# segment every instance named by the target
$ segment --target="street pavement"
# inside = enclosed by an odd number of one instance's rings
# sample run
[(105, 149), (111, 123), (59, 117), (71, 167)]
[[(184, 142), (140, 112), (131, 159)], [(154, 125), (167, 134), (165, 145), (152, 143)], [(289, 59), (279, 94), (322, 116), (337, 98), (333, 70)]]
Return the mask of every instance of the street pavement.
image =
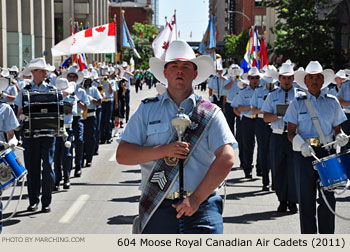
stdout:
[[(100, 145), (99, 155), (94, 157), (91, 168), (83, 168), (82, 178), (71, 178), (71, 189), (54, 192), (51, 207), (51, 213), (43, 213), (39, 211), (32, 213), (26, 211), (28, 200), (26, 186), (23, 191), (23, 198), (20, 202), (15, 216), (10, 220), (4, 223), (3, 234), (131, 234), (132, 219), (138, 214), (138, 199), (140, 195), (139, 187), (141, 175), (139, 166), (127, 166), (118, 164), (115, 159), (115, 152), (118, 145), (114, 136), (114, 141), (110, 144)], [(239, 169), (238, 149), (235, 149), (235, 163), (226, 180), (226, 186), (220, 188), (219, 192), (225, 200), (223, 215), (225, 234), (300, 234), (298, 214), (282, 213), (276, 212), (278, 201), (275, 193), (262, 191), (262, 180), (253, 173), (253, 179), (245, 179), (243, 170)], [(131, 92), (131, 113), (137, 108), (143, 98), (156, 96), (155, 88), (149, 89), (144, 85), (143, 90), (136, 93), (133, 86)], [(350, 218), (350, 190), (337, 197), (337, 213)], [(348, 221), (336, 217), (336, 234), (350, 234), (350, 226)], [(4, 212), (4, 217), (9, 216), (17, 203), (20, 187), (16, 187), (15, 198)], [(3, 196), (3, 204), (7, 202), (11, 189), (7, 189)], [(208, 91), (201, 93), (198, 89), (194, 91), (204, 98), (208, 98)], [(23, 156), (21, 151), (16, 151), (17, 156), (23, 163)], [(256, 150), (253, 158), (256, 159)]]

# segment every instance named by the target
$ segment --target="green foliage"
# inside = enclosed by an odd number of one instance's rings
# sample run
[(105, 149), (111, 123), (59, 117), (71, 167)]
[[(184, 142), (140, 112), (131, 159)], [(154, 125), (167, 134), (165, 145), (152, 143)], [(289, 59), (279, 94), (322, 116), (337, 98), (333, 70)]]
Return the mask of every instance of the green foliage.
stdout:
[(317, 60), (322, 64), (330, 64), (332, 59), (333, 46), (332, 35), (332, 31), (335, 26), (335, 22), (329, 17), (324, 17), (324, 15), (320, 14), (320, 10), (324, 7), (324, 4), (329, 4), (329, 0), (265, 0), (265, 5), (276, 9), (278, 19), (275, 26), (272, 30), (276, 35), (276, 38), (274, 42), (274, 52), (278, 54), (290, 59), (297, 64), (304, 67), (312, 60)]
[[(136, 69), (148, 69), (149, 67), (149, 58), (153, 57), (153, 52), (151, 42), (152, 44), (153, 39), (156, 38), (159, 32), (157, 28), (154, 26), (146, 24), (140, 24), (142, 23), (135, 22), (133, 26), (133, 34), (131, 34), (133, 40), (135, 44), (136, 49), (140, 55), (142, 59), (139, 59), (134, 56), (135, 66)], [(124, 61), (125, 61), (129, 62), (131, 57), (133, 56), (133, 52), (129, 49), (125, 49), (124, 52)], [(140, 38), (140, 34), (142, 31), (142, 38)], [(153, 32), (155, 33), (154, 38), (153, 37), (152, 39)]]
[(244, 31), (238, 35), (233, 35), (235, 34), (229, 35), (225, 35), (224, 40), (226, 52), (225, 53), (226, 57), (229, 56), (235, 59), (236, 59), (237, 62), (241, 62), (244, 56), (246, 50), (246, 46), (249, 38), (248, 30)]

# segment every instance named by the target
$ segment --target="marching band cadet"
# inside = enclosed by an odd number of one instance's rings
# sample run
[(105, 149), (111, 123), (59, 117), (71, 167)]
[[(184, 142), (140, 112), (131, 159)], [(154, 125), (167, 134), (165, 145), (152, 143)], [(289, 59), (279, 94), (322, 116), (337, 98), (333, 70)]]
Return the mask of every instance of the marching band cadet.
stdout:
[(14, 101), (18, 93), (18, 90), (16, 84), (16, 80), (12, 80), (10, 79), (14, 77), (12, 75), (11, 77), (9, 70), (7, 69), (2, 69), (2, 72), (0, 73), (0, 77), (4, 77), (4, 78), (8, 79), (9, 83), (8, 87), (4, 90), (2, 92), (2, 96), (0, 97), (0, 101), (3, 102), (7, 103), (11, 106), (15, 113), (16, 114), (17, 113), (17, 109), (15, 108)]
[[(301, 233), (316, 234), (314, 233), (331, 234), (335, 232), (335, 216), (328, 208), (319, 190), (323, 190), (317, 182), (319, 175), (311, 163), (315, 160), (313, 155), (320, 159), (334, 153), (334, 150), (330, 148), (324, 148), (321, 146), (333, 141), (335, 135), (336, 145), (343, 146), (348, 142), (348, 138), (341, 130), (341, 123), (345, 121), (346, 117), (340, 106), (339, 101), (333, 96), (321, 91), (321, 89), (327, 87), (334, 77), (334, 72), (330, 69), (324, 70), (318, 61), (311, 61), (307, 66), (305, 71), (296, 72), (294, 76), (298, 85), (308, 90), (306, 94), (300, 95), (291, 102), (284, 117), (284, 121), (288, 123), (288, 138), (292, 143), (294, 152), (293, 154), (296, 177), (297, 195), (299, 206)], [(331, 208), (335, 210), (335, 202), (334, 192), (324, 190), (324, 194)], [(317, 190), (319, 195), (317, 200)]]
[(269, 176), (270, 167), (269, 148), (269, 141), (271, 133), (271, 129), (267, 123), (263, 119), (263, 114), (261, 109), (266, 98), (269, 93), (275, 89), (274, 82), (271, 78), (271, 71), (276, 70), (274, 66), (268, 66), (266, 71), (261, 81), (259, 86), (255, 88), (250, 104), (252, 108), (253, 115), (256, 115), (255, 124), (255, 133), (257, 141), (257, 176), (262, 176), (262, 181), (263, 185), (262, 190), (267, 192), (269, 189), (269, 185), (270, 181)]
[(241, 75), (243, 74), (243, 69), (241, 69), (238, 65), (234, 64), (232, 64), (229, 68), (228, 73), (230, 77), (224, 83), (224, 87), (226, 91), (225, 115), (227, 121), (233, 135), (235, 135), (235, 130), (234, 132), (235, 124), (235, 117), (236, 117), (231, 106), (231, 104), (234, 98), (238, 94), (240, 90), (237, 84)]
[[(255, 143), (255, 131), (256, 115), (253, 114), (250, 102), (254, 93), (254, 91), (258, 85), (261, 75), (259, 71), (256, 67), (252, 67), (247, 73), (243, 74), (243, 78), (245, 81), (249, 80), (249, 85), (245, 88), (241, 90), (237, 97), (238, 111), (242, 114), (241, 126), (242, 132), (242, 137), (244, 140), (243, 150), (244, 154), (245, 161), (243, 163), (243, 169), (245, 174), (245, 178), (252, 178), (253, 160), (253, 155)], [(258, 165), (256, 167), (257, 171), (256, 172), (259, 177), (261, 173)]]
[(62, 179), (62, 172), (64, 181), (63, 185), (63, 189), (70, 189), (70, 175), (72, 167), (72, 157), (73, 159), (72, 148), (73, 146), (68, 143), (72, 143), (73, 139), (73, 130), (72, 126), (73, 120), (73, 113), (77, 114), (77, 106), (78, 98), (74, 94), (75, 86), (75, 82), (71, 82), (69, 83), (67, 79), (63, 78), (57, 78), (55, 82), (57, 89), (63, 92), (64, 111), (64, 126), (67, 136), (65, 137), (56, 137), (54, 164), (56, 179), (54, 191), (59, 191), (59, 186)]
[(87, 110), (90, 103), (87, 95), (81, 84), (83, 79), (83, 73), (75, 68), (76, 67), (70, 66), (67, 72), (63, 70), (62, 77), (67, 79), (70, 82), (75, 82), (76, 84), (75, 92), (74, 92), (78, 99), (77, 104), (77, 108), (76, 115), (73, 111), (73, 123), (72, 125), (74, 137), (75, 163), (75, 170), (74, 177), (80, 177), (82, 172), (81, 170), (83, 159), (84, 135), (84, 125), (82, 121), (83, 120), (82, 115), (83, 115), (83, 111)]
[[(101, 124), (102, 106), (103, 105), (98, 105), (100, 106), (96, 106), (96, 130), (94, 135), (96, 140), (95, 147), (94, 155), (98, 155), (99, 153), (98, 154), (100, 140), (100, 136), (101, 128), (100, 129)], [(97, 71), (94, 69), (91, 70), (92, 82), (92, 86), (96, 87), (100, 93), (103, 100), (104, 94), (99, 81), (99, 77)]]
[(331, 84), (328, 85), (327, 89), (327, 93), (333, 95), (337, 97), (338, 95), (338, 93), (341, 87), (343, 82), (346, 81), (347, 78), (344, 70), (340, 70), (335, 74), (334, 79)]
[[(15, 115), (14, 112), (9, 105), (3, 102), (0, 102), (0, 141), (6, 142), (10, 145), (12, 145), (16, 146), (17, 144), (17, 140), (14, 134), (14, 129), (18, 127), (20, 125), (19, 124)], [(8, 81), (4, 81), (0, 83), (0, 88), (1, 92), (6, 89), (8, 85)], [(2, 220), (2, 207), (1, 196), (2, 192), (0, 189), (0, 221)], [(2, 233), (2, 222), (0, 222), (0, 234)], [(1, 151), (4, 147), (0, 145), (0, 149)]]
[(271, 124), (272, 133), (270, 139), (270, 150), (271, 168), (273, 176), (273, 183), (277, 197), (280, 203), (277, 209), (278, 212), (286, 212), (288, 207), (291, 213), (297, 213), (297, 208), (296, 201), (297, 203), (295, 176), (294, 168), (292, 144), (289, 142), (287, 134), (287, 125), (282, 118), (284, 114), (280, 114), (277, 110), (278, 105), (283, 104), (289, 104), (295, 97), (296, 90), (293, 86), (294, 76), (294, 71), (291, 65), (283, 63), (279, 71), (272, 75), (272, 77), (279, 80), (280, 86), (268, 95), (263, 105), (262, 110), (264, 114), (264, 121)]
[(223, 75), (223, 71), (222, 64), (217, 64), (217, 66), (216, 75), (209, 79), (208, 87), (209, 89), (209, 97), (210, 101), (217, 105), (223, 110), (224, 110), (224, 82), (228, 79), (224, 76)]
[(87, 113), (87, 118), (83, 120), (84, 126), (84, 159), (86, 160), (85, 167), (90, 167), (93, 157), (95, 151), (96, 141), (96, 133), (95, 135), (97, 125), (96, 112), (96, 107), (102, 105), (102, 97), (100, 93), (96, 87), (92, 85), (92, 77), (88, 71), (84, 72), (83, 70), (84, 74), (84, 79), (83, 86), (89, 99), (90, 103)]
[[(232, 168), (234, 155), (232, 146), (237, 144), (230, 130), (222, 111), (215, 105), (203, 100), (199, 102), (199, 97), (193, 93), (193, 87), (207, 78), (214, 69), (214, 64), (209, 56), (200, 56), (196, 58), (192, 49), (184, 40), (174, 40), (170, 45), (166, 53), (165, 60), (158, 59), (154, 57), (150, 59), (150, 67), (157, 79), (168, 84), (167, 92), (157, 97), (144, 100), (127, 125), (122, 135), (122, 139), (118, 147), (116, 156), (118, 163), (130, 165), (141, 164), (141, 172), (142, 176), (141, 189), (143, 193), (140, 199), (140, 211), (139, 227), (141, 233), (179, 233), (179, 218), (183, 219), (184, 233), (223, 233), (222, 199), (216, 192), (216, 188), (220, 185)], [(209, 125), (204, 125), (206, 120), (200, 120), (197, 125), (193, 124), (192, 129), (200, 137), (197, 144), (193, 144), (196, 148), (191, 152), (192, 147), (188, 142), (178, 141), (168, 143), (168, 139), (172, 137), (173, 127), (170, 120), (176, 115), (179, 107), (184, 108), (184, 113), (195, 115), (201, 110), (201, 117), (213, 115)], [(178, 166), (166, 156), (175, 161), (179, 158), (186, 158), (184, 170), (184, 188), (186, 197), (183, 201), (179, 201), (179, 186), (176, 177), (161, 176), (166, 170), (175, 174)], [(152, 168), (154, 164), (161, 169), (152, 176)], [(165, 184), (161, 183), (157, 175), (165, 179)], [(205, 127), (206, 131), (198, 132)], [(208, 110), (216, 112), (208, 114)], [(205, 108), (201, 109), (202, 103)]]
[[(128, 81), (126, 82), (125, 101), (125, 123), (128, 123), (130, 111), (130, 86), (134, 77), (134, 75), (129, 71), (129, 67), (127, 63), (127, 62), (124, 61), (122, 64), (123, 73), (122, 77), (125, 77)], [(150, 80), (151, 86), (152, 84), (152, 80), (153, 78), (151, 76)], [(120, 124), (122, 125), (123, 122), (121, 120)], [(124, 118), (124, 113), (123, 116), (122, 118)]]
[[(41, 137), (24, 137), (23, 139), (24, 157), (25, 167), (28, 171), (27, 179), (27, 183), (29, 202), (28, 211), (36, 211), (38, 208), (40, 192), (42, 192), (41, 202), (42, 204), (42, 212), (46, 213), (51, 211), (50, 205), (52, 198), (52, 192), (55, 182), (55, 174), (52, 165), (54, 154), (55, 136), (43, 136)], [(44, 58), (35, 58), (27, 65), (26, 70), (32, 72), (33, 77), (33, 81), (19, 92), (15, 100), (15, 103), (18, 107), (18, 115), (22, 114), (22, 107), (23, 91), (26, 89), (39, 92), (49, 92), (56, 88), (55, 87), (48, 85), (45, 81), (47, 75), (47, 71), (51, 71), (54, 67), (47, 65)], [(42, 162), (42, 170), (41, 167), (41, 160)]]
[(103, 73), (103, 78), (101, 81), (101, 83), (104, 89), (104, 96), (102, 104), (101, 126), (100, 139), (100, 143), (102, 144), (107, 143), (111, 143), (112, 142), (111, 137), (112, 139), (112, 116), (114, 101), (114, 93), (113, 84), (108, 77), (109, 73), (111, 73), (115, 71), (114, 69), (106, 68), (101, 68), (101, 73)]

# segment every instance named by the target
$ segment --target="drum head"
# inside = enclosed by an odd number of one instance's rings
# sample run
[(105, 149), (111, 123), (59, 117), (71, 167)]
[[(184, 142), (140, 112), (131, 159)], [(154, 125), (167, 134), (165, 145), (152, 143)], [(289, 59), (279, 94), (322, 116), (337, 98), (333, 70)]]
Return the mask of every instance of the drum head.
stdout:
[(10, 81), (11, 80), (6, 78), (0, 77), (0, 78), (0, 92), (4, 90), (8, 87)]

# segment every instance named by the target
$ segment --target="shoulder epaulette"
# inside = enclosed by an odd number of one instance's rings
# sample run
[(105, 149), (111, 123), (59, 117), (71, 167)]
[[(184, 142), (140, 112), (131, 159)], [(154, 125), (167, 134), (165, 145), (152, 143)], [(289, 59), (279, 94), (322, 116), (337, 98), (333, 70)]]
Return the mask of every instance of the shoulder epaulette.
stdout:
[(271, 93), (276, 91), (277, 90), (279, 89), (277, 88), (274, 89), (268, 92), (270, 92)]
[(330, 94), (326, 93), (328, 94), (325, 94), (325, 97), (329, 98), (336, 99), (336, 97), (334, 95)]
[(304, 95), (302, 94), (297, 97), (295, 98), (298, 100), (305, 100), (307, 97), (307, 95)]
[(142, 103), (146, 104), (147, 103), (151, 102), (155, 102), (159, 101), (159, 98), (157, 97), (153, 97), (155, 98), (147, 98), (143, 100), (142, 99)]

